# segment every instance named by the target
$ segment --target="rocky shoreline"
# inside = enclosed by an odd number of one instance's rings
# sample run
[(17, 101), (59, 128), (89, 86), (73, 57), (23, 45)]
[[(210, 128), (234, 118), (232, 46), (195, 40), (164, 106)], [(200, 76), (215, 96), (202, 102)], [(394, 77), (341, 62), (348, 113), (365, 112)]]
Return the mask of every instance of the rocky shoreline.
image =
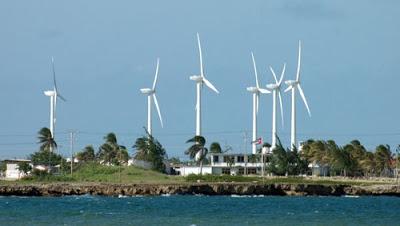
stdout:
[(76, 183), (52, 183), (50, 184), (14, 184), (0, 185), (0, 196), (51, 196), (84, 195), (117, 196), (121, 195), (128, 196), (147, 195), (151, 196), (168, 194), (173, 195), (194, 195), (198, 194), (207, 195), (251, 195), (300, 196), (336, 196), (351, 195), (358, 196), (362, 195), (375, 196), (383, 195), (392, 196), (400, 196), (400, 186), (396, 185), (380, 185), (362, 186), (340, 185), (321, 185), (299, 184), (270, 184), (234, 183), (212, 183), (174, 184), (113, 184), (91, 183), (80, 184)]

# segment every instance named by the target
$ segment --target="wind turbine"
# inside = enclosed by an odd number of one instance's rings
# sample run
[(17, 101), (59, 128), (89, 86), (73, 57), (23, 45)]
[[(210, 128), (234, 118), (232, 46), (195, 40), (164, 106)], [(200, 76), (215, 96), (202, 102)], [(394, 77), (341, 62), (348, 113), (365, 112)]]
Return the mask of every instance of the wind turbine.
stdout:
[(298, 61), (296, 77), (296, 80), (291, 80), (285, 81), (285, 84), (289, 86), (285, 91), (285, 92), (292, 91), (291, 95), (292, 101), (291, 106), (292, 104), (291, 125), (291, 149), (296, 146), (296, 100), (295, 96), (297, 88), (303, 101), (307, 109), (309, 115), (311, 118), (311, 113), (306, 99), (303, 91), (300, 84), (300, 74), (301, 54), (301, 41), (299, 41)]
[(199, 53), (200, 67), (200, 75), (196, 75), (190, 76), (190, 80), (192, 80), (196, 82), (196, 91), (197, 95), (196, 102), (196, 136), (201, 136), (201, 91), (204, 83), (208, 88), (209, 88), (218, 94), (219, 94), (219, 92), (214, 86), (214, 85), (205, 78), (204, 73), (203, 63), (201, 46), (199, 34), (197, 32), (197, 37)]
[(252, 140), (252, 153), (256, 155), (256, 149), (257, 131), (257, 118), (259, 106), (259, 97), (260, 93), (265, 94), (270, 93), (270, 91), (263, 89), (259, 87), (258, 76), (256, 64), (253, 52), (251, 52), (255, 77), (256, 82), (256, 86), (254, 87), (247, 87), (247, 91), (251, 92), (253, 95), (253, 121)]
[(281, 91), (281, 86), (284, 76), (286, 65), (286, 63), (285, 63), (282, 70), (280, 79), (278, 81), (275, 73), (272, 67), (270, 65), (270, 71), (271, 71), (275, 81), (275, 83), (269, 84), (267, 84), (267, 89), (271, 91), (272, 91), (273, 98), (273, 102), (272, 123), (272, 142), (271, 147), (272, 145), (272, 151), (276, 146), (276, 139), (277, 135), (276, 126), (277, 122), (276, 121), (276, 111), (277, 95), (279, 98), (281, 116), (282, 126), (284, 125), (283, 110), (282, 98)]
[(147, 128), (149, 135), (152, 135), (152, 116), (151, 112), (152, 108), (152, 99), (154, 99), (154, 103), (160, 120), (161, 125), (163, 128), (163, 122), (159, 106), (156, 96), (156, 87), (159, 69), (159, 58), (157, 58), (157, 62), (155, 76), (152, 88), (143, 88), (139, 90), (144, 94), (147, 95), (148, 103), (148, 115)]
[(54, 59), (52, 56), (51, 60), (52, 64), (53, 80), (53, 90), (44, 91), (44, 94), (49, 97), (50, 97), (50, 129), (52, 137), (54, 140), (54, 135), (56, 119), (56, 113), (57, 99), (59, 98), (65, 102), (67, 100), (59, 94), (56, 81), (56, 77), (54, 63)]

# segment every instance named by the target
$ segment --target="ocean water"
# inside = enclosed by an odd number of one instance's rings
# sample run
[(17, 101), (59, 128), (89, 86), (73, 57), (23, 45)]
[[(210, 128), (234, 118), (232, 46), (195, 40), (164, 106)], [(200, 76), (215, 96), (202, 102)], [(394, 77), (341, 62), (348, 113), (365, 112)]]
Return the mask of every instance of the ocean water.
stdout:
[(187, 225), (312, 225), (400, 225), (400, 198), (392, 197), (275, 197), (270, 196), (262, 197), (230, 196), (173, 196), (145, 197), (109, 197), (87, 196), (47, 197), (0, 197), (0, 225)]

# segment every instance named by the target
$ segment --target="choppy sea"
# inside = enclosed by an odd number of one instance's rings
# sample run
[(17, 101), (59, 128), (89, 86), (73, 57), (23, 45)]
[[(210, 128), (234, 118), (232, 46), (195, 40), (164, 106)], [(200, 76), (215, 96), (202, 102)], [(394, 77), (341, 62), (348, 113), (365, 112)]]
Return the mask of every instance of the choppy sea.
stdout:
[(43, 197), (0, 197), (0, 225), (187, 225), (312, 225), (400, 225), (400, 198), (392, 197), (285, 197), (267, 196), (263, 197), (257, 196), (184, 196), (172, 195), (170, 196), (146, 197), (111, 197), (89, 196)]

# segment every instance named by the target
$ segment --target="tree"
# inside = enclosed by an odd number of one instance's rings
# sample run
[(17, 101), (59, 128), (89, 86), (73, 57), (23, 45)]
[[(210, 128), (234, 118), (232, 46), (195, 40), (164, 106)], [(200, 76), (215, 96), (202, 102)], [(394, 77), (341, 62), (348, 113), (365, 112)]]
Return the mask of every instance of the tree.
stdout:
[(248, 156), (248, 162), (252, 163), (256, 163), (260, 161), (260, 155), (254, 154), (252, 154)]
[(118, 144), (116, 136), (114, 133), (108, 133), (104, 138), (105, 142), (104, 144), (100, 146), (99, 150), (96, 156), (102, 163), (112, 165), (118, 165), (123, 164), (128, 162), (129, 156), (126, 147)]
[(206, 141), (204, 137), (200, 136), (194, 136), (194, 137), (190, 139), (185, 143), (193, 143), (193, 145), (188, 148), (185, 152), (185, 154), (189, 155), (190, 159), (195, 159), (195, 160), (200, 166), (200, 174), (202, 174), (202, 170), (203, 162), (208, 152), (208, 150), (205, 146)]
[(43, 150), (34, 153), (30, 155), (29, 159), (31, 160), (33, 165), (43, 165), (51, 167), (53, 167), (60, 164), (63, 159), (61, 156), (53, 152), (51, 152), (48, 150)]
[(366, 153), (363, 158), (359, 162), (361, 168), (362, 168), (364, 175), (364, 176), (368, 176), (375, 175), (376, 171), (376, 163), (374, 155), (374, 153), (370, 152), (366, 152)]
[(168, 158), (169, 163), (176, 164), (174, 165), (181, 164), (182, 163), (180, 159), (178, 158), (180, 157), (173, 157), (169, 159)]
[(88, 145), (82, 151), (77, 153), (76, 157), (79, 161), (84, 162), (91, 162), (95, 160), (95, 151), (93, 147), (94, 146)]
[(150, 162), (152, 165), (153, 170), (154, 170), (165, 173), (165, 166), (164, 161), (166, 158), (166, 152), (165, 150), (162, 146), (160, 142), (151, 135), (146, 131), (147, 135), (141, 137), (137, 139), (133, 147), (135, 149), (136, 149), (135, 159)]
[(270, 158), (270, 161), (266, 169), (268, 173), (272, 173), (279, 176), (283, 176), (287, 174), (288, 172), (288, 163), (289, 163), (287, 154), (285, 150), (280, 142), (279, 138), (278, 141), (277, 146), (273, 149), (272, 154)]
[(217, 142), (213, 142), (210, 146), (210, 153), (223, 153), (222, 149), (219, 143)]
[(52, 151), (57, 148), (57, 144), (54, 139), (51, 133), (51, 132), (48, 128), (44, 127), (38, 133), (39, 144), (41, 145), (40, 148), (41, 151)]
[(306, 173), (308, 169), (308, 164), (306, 160), (300, 156), (295, 146), (292, 150), (288, 149), (285, 150), (278, 136), (277, 139), (277, 146), (273, 149), (269, 164), (267, 167), (267, 171), (276, 175), (282, 176), (285, 175), (297, 175)]
[(376, 167), (377, 173), (380, 175), (387, 175), (389, 170), (391, 169), (392, 154), (389, 145), (379, 145), (376, 149), (375, 153)]
[(361, 176), (363, 173), (363, 169), (361, 166), (361, 162), (364, 158), (367, 152), (363, 145), (361, 145), (360, 141), (356, 140), (354, 140), (344, 147), (344, 149), (348, 151), (349, 157), (349, 169), (351, 173), (352, 176)]
[(32, 170), (32, 169), (31, 165), (27, 162), (19, 162), (18, 165), (18, 169), (24, 173), (25, 175), (29, 174), (27, 173)]
[(227, 162), (226, 160), (227, 166), (229, 166), (231, 168), (234, 163), (234, 156), (227, 156), (227, 160), (226, 158)]
[(2, 161), (0, 161), (0, 172), (5, 172), (7, 168), (7, 166), (6, 162)]

